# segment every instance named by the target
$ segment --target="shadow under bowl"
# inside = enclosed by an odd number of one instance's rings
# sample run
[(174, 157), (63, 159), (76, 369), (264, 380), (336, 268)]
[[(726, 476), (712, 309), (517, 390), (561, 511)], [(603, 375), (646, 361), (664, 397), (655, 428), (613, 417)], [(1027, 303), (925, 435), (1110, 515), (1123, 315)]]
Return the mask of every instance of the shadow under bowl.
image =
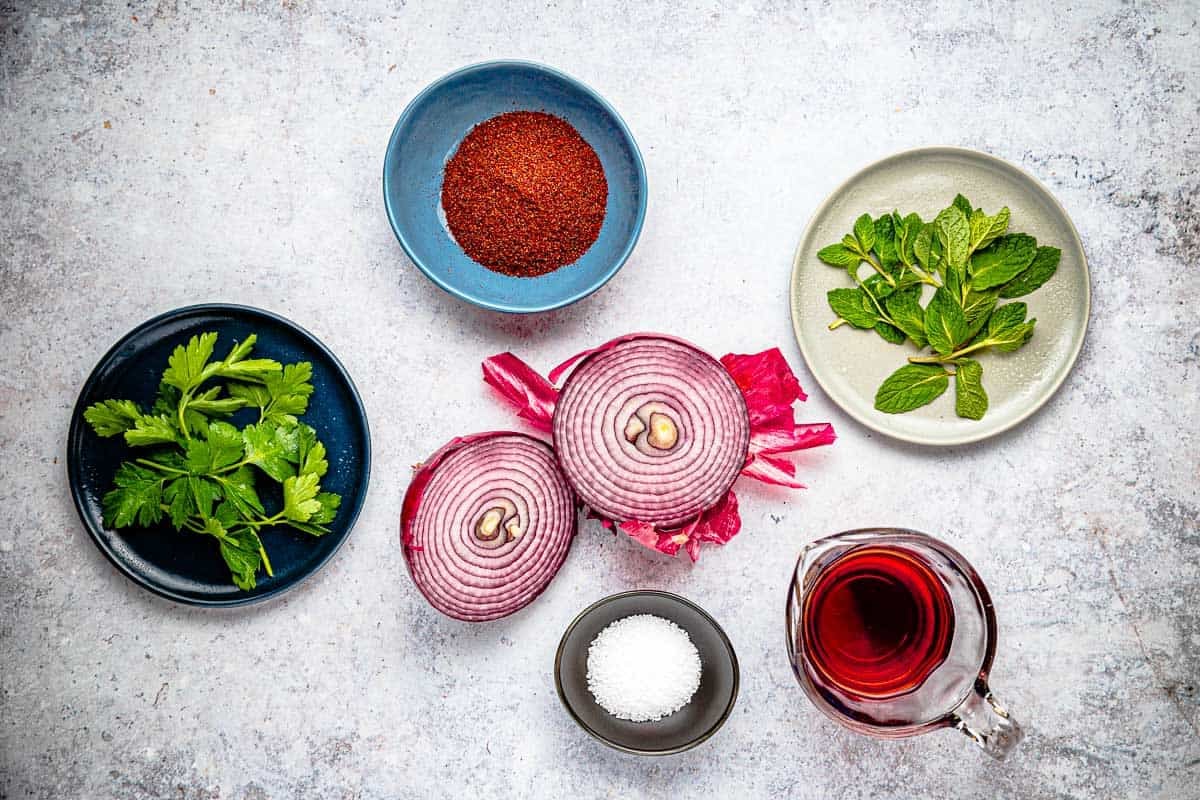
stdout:
[[(695, 604), (678, 595), (656, 590), (636, 590), (608, 596), (585, 609), (568, 627), (560, 643), (555, 660), (555, 682), (560, 699), (569, 714), (587, 733), (610, 747), (638, 755), (668, 755), (682, 752), (703, 743), (722, 726), (732, 711), (739, 688), (739, 666), (733, 647), (725, 633), (712, 617)], [(616, 620), (635, 614), (650, 614), (669, 620), (685, 630), (698, 650), (702, 666), (700, 686), (690, 702), (678, 711), (658, 721), (632, 722), (612, 716), (597, 703), (587, 686), (587, 661), (590, 644), (605, 627)]]
[[(615, 110), (595, 91), (573, 78), (541, 64), (521, 61), (492, 61), (464, 67), (436, 81), (412, 100), (397, 122), (387, 148), (383, 173), (384, 203), (392, 229), (407, 255), (430, 280), (451, 294), (476, 305), (501, 312), (524, 313), (547, 311), (573, 303), (596, 291), (615, 275), (630, 255), (640, 233), (646, 212), (647, 184), (643, 161), (632, 135)], [(450, 235), (440, 203), (444, 166), (473, 127), (500, 114), (521, 110), (546, 112), (568, 121), (597, 153), (609, 185), (605, 219), (597, 239), (579, 260), (542, 276), (528, 278), (511, 277), (488, 269), (470, 258)]]

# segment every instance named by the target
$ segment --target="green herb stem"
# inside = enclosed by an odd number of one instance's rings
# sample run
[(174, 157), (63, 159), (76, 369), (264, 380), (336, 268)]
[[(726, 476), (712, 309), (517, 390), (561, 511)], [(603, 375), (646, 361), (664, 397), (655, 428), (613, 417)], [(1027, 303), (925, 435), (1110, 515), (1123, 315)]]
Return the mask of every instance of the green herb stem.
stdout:
[(872, 257), (870, 253), (863, 253), (862, 256), (872, 267), (893, 289), (896, 285), (895, 279), (883, 268), (877, 260)]
[(139, 458), (134, 461), (140, 465), (172, 474), (184, 476), (190, 474), (186, 471), (173, 468), (145, 458)]
[(834, 330), (847, 322), (844, 318), (839, 317), (832, 322), (828, 326), (828, 330)]
[(936, 354), (922, 357), (909, 357), (908, 362), (916, 364), (950, 364), (955, 362), (959, 358), (967, 354), (992, 345), (992, 341), (987, 338), (977, 343), (957, 350), (948, 355), (944, 356)]
[(265, 570), (270, 577), (274, 577), (274, 574), (272, 566), (264, 547), (260, 543), (259, 552)]

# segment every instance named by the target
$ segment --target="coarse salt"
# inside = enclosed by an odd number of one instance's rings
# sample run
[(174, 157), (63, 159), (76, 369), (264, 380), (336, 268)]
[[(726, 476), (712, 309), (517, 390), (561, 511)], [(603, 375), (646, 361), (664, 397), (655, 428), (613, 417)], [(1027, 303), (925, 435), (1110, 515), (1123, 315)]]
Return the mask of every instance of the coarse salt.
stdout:
[(702, 669), (699, 654), (686, 631), (669, 620), (648, 613), (619, 618), (604, 628), (589, 645), (587, 665), (588, 689), (602, 708), (617, 718), (636, 722), (655, 721), (672, 714), (690, 702), (700, 684)]

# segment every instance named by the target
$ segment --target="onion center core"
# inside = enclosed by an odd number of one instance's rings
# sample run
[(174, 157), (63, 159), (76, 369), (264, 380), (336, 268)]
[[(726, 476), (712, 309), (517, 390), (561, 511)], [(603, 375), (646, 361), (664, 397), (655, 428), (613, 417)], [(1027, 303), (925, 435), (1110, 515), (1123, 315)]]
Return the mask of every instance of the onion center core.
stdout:
[(645, 451), (643, 445), (658, 451), (671, 451), (680, 440), (680, 430), (674, 414), (664, 403), (648, 402), (640, 406), (628, 417), (623, 430), (625, 440)]
[(476, 518), (474, 526), (474, 535), (477, 540), (486, 546), (494, 547), (518, 539), (525, 530), (522, 518), (515, 504), (505, 498), (495, 498), (486, 502), (483, 509)]

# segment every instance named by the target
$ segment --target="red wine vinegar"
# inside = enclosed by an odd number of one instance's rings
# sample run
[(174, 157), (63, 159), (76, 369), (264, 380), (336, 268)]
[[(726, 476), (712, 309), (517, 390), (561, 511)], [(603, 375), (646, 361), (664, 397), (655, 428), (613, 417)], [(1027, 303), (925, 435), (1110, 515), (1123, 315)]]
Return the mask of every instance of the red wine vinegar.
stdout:
[(921, 556), (896, 546), (861, 546), (843, 554), (826, 567), (807, 596), (801, 630), (812, 666), (825, 682), (847, 694), (864, 699), (885, 699), (916, 690), (947, 657), (953, 636), (954, 620), (952, 603), (944, 584)]

